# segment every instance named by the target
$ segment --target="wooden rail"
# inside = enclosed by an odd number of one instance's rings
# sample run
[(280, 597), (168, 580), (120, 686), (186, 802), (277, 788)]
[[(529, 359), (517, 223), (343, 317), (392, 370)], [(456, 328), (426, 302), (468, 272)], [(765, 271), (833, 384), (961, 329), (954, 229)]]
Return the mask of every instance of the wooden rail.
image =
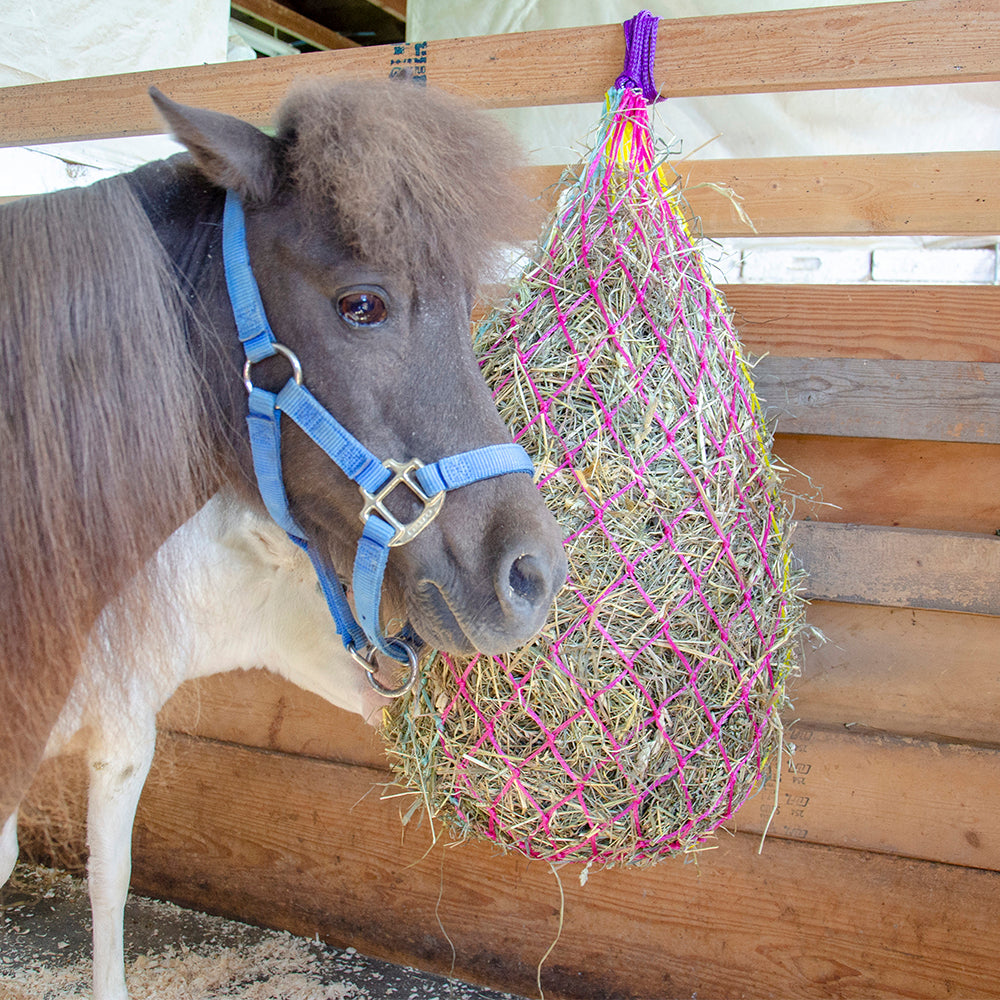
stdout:
[(903, 528), (800, 522), (793, 536), (796, 556), (809, 575), (803, 589), (806, 597), (844, 602), (1000, 615), (1000, 538), (988, 535)]
[(1000, 229), (1000, 197), (994, 180), (1000, 167), (1000, 152), (976, 152), (767, 158), (752, 160), (694, 161), (677, 165), (693, 212), (700, 220), (705, 233), (716, 237), (753, 235), (729, 202), (706, 184), (720, 185), (739, 195), (741, 206), (761, 236), (924, 235), (996, 235)]
[[(995, 237), (1000, 228), (1000, 199), (994, 179), (1000, 169), (1000, 152), (981, 151), (956, 153), (857, 155), (679, 161), (675, 167), (683, 182), (686, 201), (703, 234), (713, 237), (765, 236), (950, 235)], [(553, 206), (564, 167), (548, 166), (527, 170), (524, 183), (531, 193), (544, 191), (546, 203)], [(725, 190), (740, 200), (741, 216)]]
[[(420, 68), (430, 83), (483, 101), (490, 108), (599, 102), (620, 71), (625, 49), (620, 25), (611, 25), (431, 42), (421, 47), (392, 45), (282, 57), (247, 63), (226, 63), (0, 89), (0, 147), (161, 132), (163, 127), (146, 94), (153, 83), (176, 100), (227, 111), (260, 125), (266, 124), (291, 81), (302, 76), (385, 77), (400, 60)], [(660, 21), (655, 76), (669, 97), (1000, 80), (1000, 10), (993, 0), (906, 0), (892, 3)]]
[(357, 47), (358, 43), (296, 12), (274, 0), (234, 0), (233, 7), (321, 48), (336, 50)]
[(785, 489), (798, 517), (830, 523), (849, 523), (995, 535), (1000, 526), (997, 498), (1000, 494), (1000, 445), (887, 439), (879, 437), (847, 437), (777, 434), (774, 450), (789, 470), (784, 474)]
[[(1000, 197), (993, 179), (1000, 174), (1000, 152), (787, 158), (757, 161), (721, 159), (678, 164), (691, 214), (697, 218), (700, 230), (709, 237), (768, 236), (880, 236), (922, 234), (995, 237), (1000, 228)], [(553, 166), (525, 169), (522, 180), (524, 187), (551, 209), (554, 204), (565, 167)], [(736, 193), (753, 229), (740, 217), (723, 189)], [(0, 88), (0, 107), (6, 92)], [(983, 332), (993, 328), (983, 323)]]
[(780, 357), (841, 358), (982, 363), (1000, 363), (1000, 286), (914, 285), (803, 285), (731, 284), (720, 286), (733, 313), (745, 348), (752, 353)]
[(993, 443), (1000, 443), (1000, 363), (896, 361), (843, 358), (830, 359), (770, 358), (763, 359), (754, 370), (756, 386), (770, 420), (784, 433), (814, 434)]
[(983, 704), (984, 694), (996, 685), (996, 652), (1000, 647), (1000, 618), (934, 611), (847, 604), (816, 600), (810, 606), (809, 621), (826, 637), (824, 642), (807, 643), (800, 677), (793, 684), (794, 708), (786, 717), (790, 722), (797, 719), (829, 729), (882, 731), (929, 741), (961, 742), (983, 745), (1000, 745), (1000, 713)]

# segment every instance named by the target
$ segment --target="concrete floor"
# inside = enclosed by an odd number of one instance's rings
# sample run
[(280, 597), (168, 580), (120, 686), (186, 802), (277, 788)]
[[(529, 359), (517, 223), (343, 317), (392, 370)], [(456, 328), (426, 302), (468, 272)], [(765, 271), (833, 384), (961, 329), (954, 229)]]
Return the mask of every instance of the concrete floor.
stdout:
[[(364, 957), (352, 949), (340, 949), (132, 895), (127, 906), (125, 925), (126, 970), (131, 1000), (214, 1000), (225, 998), (237, 1000), (524, 1000), (520, 998)], [(56, 870), (19, 865), (6, 886), (0, 889), (0, 1000), (65, 1000), (90, 997), (90, 918), (85, 881)]]

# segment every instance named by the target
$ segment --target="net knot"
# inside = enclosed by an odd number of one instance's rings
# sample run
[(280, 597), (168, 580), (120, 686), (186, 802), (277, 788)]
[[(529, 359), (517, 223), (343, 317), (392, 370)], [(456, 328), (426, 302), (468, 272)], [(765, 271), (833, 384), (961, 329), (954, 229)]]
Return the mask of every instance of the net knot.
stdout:
[(628, 88), (640, 91), (647, 102), (653, 102), (658, 98), (658, 91), (654, 78), (657, 31), (659, 18), (648, 11), (643, 10), (632, 18), (624, 22), (626, 53), (623, 70), (616, 81), (615, 86), (621, 89)]

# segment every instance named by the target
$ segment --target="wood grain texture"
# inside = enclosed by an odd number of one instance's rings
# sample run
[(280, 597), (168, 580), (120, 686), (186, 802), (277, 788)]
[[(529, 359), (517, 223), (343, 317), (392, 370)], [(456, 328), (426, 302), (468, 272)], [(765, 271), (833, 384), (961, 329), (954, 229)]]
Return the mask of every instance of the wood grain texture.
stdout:
[(786, 738), (795, 752), (783, 759), (781, 781), (777, 789), (777, 811), (768, 829), (775, 800), (775, 785), (768, 785), (734, 817), (733, 829), (838, 846), (1000, 871), (1000, 752), (997, 748), (915, 739), (894, 734), (840, 728), (831, 730), (797, 723), (786, 730)]
[(392, 15), (401, 21), (406, 21), (407, 4), (407, 0), (368, 0), (372, 5)]
[(816, 602), (809, 607), (806, 620), (826, 637), (819, 645), (806, 644), (800, 676), (790, 679), (787, 688), (793, 706), (782, 714), (786, 721), (798, 719), (809, 725), (872, 728), (918, 739), (1000, 745), (1000, 618), (922, 610)]
[[(793, 707), (784, 716), (824, 726), (854, 725), (925, 739), (1000, 744), (1000, 699), (984, 697), (984, 692), (1000, 691), (1000, 617), (829, 602), (816, 600), (809, 607), (806, 620), (824, 636), (824, 642), (804, 642), (801, 674), (788, 682)], [(260, 670), (218, 675), (185, 685), (164, 709), (158, 720), (161, 729), (265, 749), (384, 769), (387, 765), (383, 742), (373, 727), (270, 673)]]
[(894, 361), (841, 358), (810, 359), (766, 357), (754, 368), (753, 377), (769, 423), (785, 434), (816, 434), (987, 443), (1000, 443), (1000, 363)]
[[(135, 885), (212, 912), (229, 913), (437, 971), (449, 969), (453, 954), (437, 919), (455, 945), (455, 971), (464, 978), (535, 996), (535, 968), (560, 926), (559, 890), (549, 869), (477, 844), (430, 848), (427, 827), (401, 829), (398, 801), (379, 801), (380, 772), (179, 737), (166, 737), (156, 776), (143, 797), (135, 837)], [(542, 983), (548, 997), (729, 997), (868, 998), (882, 995), (926, 998), (995, 996), (1000, 934), (995, 917), (1000, 874), (979, 870), (769, 838), (758, 856), (758, 837), (737, 834), (688, 864), (671, 860), (651, 869), (592, 872), (584, 887), (574, 865), (561, 870), (566, 897), (560, 939), (542, 969)]]
[(782, 475), (786, 495), (798, 519), (992, 534), (1000, 528), (1000, 445), (804, 435), (778, 435), (774, 443), (774, 455), (789, 470)]
[(677, 167), (685, 182), (685, 196), (704, 233), (716, 237), (754, 235), (728, 199), (711, 188), (698, 185), (717, 184), (734, 191), (759, 236), (836, 236), (925, 234), (994, 236), (1000, 224), (1000, 200), (994, 180), (1000, 163), (1000, 154), (994, 152), (938, 153), (689, 161)]
[[(994, 658), (969, 655), (997, 649), (1000, 619), (974, 617), (967, 636), (951, 615), (940, 614), (929, 622), (945, 635), (929, 634), (927, 611), (918, 626), (915, 613), (897, 613), (899, 628), (869, 626), (857, 636), (866, 608), (851, 607), (852, 624), (835, 630), (824, 645), (806, 654), (804, 673), (818, 680), (819, 691), (808, 692), (797, 679), (789, 684), (794, 706), (783, 714), (790, 724), (785, 736), (797, 749), (783, 775), (780, 789), (781, 819), (769, 832), (777, 836), (1000, 870), (1000, 783), (993, 779), (1000, 769), (997, 747), (964, 745), (960, 739), (1000, 743), (1000, 707), (981, 693), (1000, 689), (1000, 666)], [(250, 695), (239, 723), (222, 711), (195, 728), (205, 737), (275, 751), (268, 723), (278, 719), (286, 730), (285, 746), (298, 754), (297, 743), (320, 750), (311, 734), (324, 717), (339, 723), (346, 714), (320, 703), (313, 715), (287, 720), (287, 693), (275, 704), (272, 691), (250, 674), (229, 678)], [(732, 828), (763, 833), (775, 798), (770, 785), (743, 808)], [(338, 762), (354, 754), (352, 729), (338, 725), (329, 731), (325, 753), (315, 755)], [(372, 730), (367, 742), (371, 767), (387, 772), (388, 765), (382, 742)], [(907, 729), (924, 722), (938, 732), (913, 735), (873, 731), (899, 719)], [(945, 654), (950, 669), (932, 669), (927, 645)], [(856, 658), (845, 662), (845, 652), (834, 648), (847, 632)], [(846, 721), (826, 723), (814, 717), (836, 715), (839, 709)], [(845, 675), (854, 679), (854, 690), (844, 691)], [(824, 681), (827, 670), (839, 674), (839, 681)], [(943, 649), (942, 637), (951, 638), (955, 648)], [(825, 617), (810, 614), (810, 624), (819, 625)], [(392, 783), (386, 772), (379, 782)], [(905, 699), (908, 711), (898, 710)]]
[[(1000, 200), (993, 182), (1000, 164), (1000, 152), (964, 152), (690, 160), (673, 164), (683, 184), (688, 216), (695, 230), (713, 238), (758, 236), (763, 237), (929, 235), (994, 236), (1000, 225)], [(554, 208), (565, 166), (543, 166), (524, 170), (522, 185), (531, 195), (540, 195), (547, 209)], [(723, 189), (736, 197), (753, 227), (746, 224)]]
[(725, 284), (718, 286), (730, 308), (745, 349), (751, 354), (779, 357), (839, 358), (1000, 363), (1000, 286), (823, 285)]
[[(655, 72), (668, 97), (991, 80), (1000, 79), (1000, 14), (993, 0), (909, 0), (905, 2), (758, 13), (660, 21)], [(154, 133), (163, 129), (145, 94), (153, 83), (174, 99), (232, 113), (264, 125), (293, 79), (305, 76), (386, 78), (398, 47), (389, 45), (232, 63), (0, 89), (0, 145), (18, 145)], [(625, 46), (620, 24), (429, 42), (426, 48), (426, 72), (429, 83), (480, 100), (490, 107), (536, 106), (600, 101), (621, 70)]]
[(814, 522), (797, 522), (792, 539), (794, 557), (807, 571), (802, 593), (808, 598), (842, 602), (965, 612), (975, 614), (1000, 615), (1000, 537), (975, 534)]

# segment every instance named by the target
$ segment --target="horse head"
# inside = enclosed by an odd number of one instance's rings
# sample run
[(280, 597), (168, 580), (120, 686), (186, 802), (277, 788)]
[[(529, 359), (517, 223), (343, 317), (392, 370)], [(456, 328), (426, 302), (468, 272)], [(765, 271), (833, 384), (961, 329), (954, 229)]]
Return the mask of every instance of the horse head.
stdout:
[[(206, 180), (238, 195), (243, 207), (248, 255), (273, 336), (287, 351), (253, 365), (253, 384), (276, 392), (289, 375), (288, 356), (300, 363), (303, 383), (337, 422), (382, 461), (433, 463), (455, 454), (512, 441), (479, 370), (470, 339), (470, 306), (482, 270), (498, 242), (515, 237), (522, 198), (511, 179), (510, 139), (497, 124), (449, 97), (411, 84), (333, 83), (324, 80), (295, 88), (282, 106), (274, 136), (231, 116), (177, 104), (153, 91), (154, 101)], [(389, 549), (382, 605), (432, 645), (455, 653), (500, 652), (520, 645), (538, 631), (567, 572), (560, 530), (528, 474), (497, 475), (447, 492), (437, 514), (413, 538)], [(280, 452), (288, 509), (315, 552), (347, 580), (362, 529), (359, 489), (294, 422), (282, 422)], [(401, 484), (383, 502), (400, 524), (409, 525), (425, 511), (423, 499)], [(221, 349), (232, 356), (233, 322), (230, 315), (212, 321), (231, 342)]]

